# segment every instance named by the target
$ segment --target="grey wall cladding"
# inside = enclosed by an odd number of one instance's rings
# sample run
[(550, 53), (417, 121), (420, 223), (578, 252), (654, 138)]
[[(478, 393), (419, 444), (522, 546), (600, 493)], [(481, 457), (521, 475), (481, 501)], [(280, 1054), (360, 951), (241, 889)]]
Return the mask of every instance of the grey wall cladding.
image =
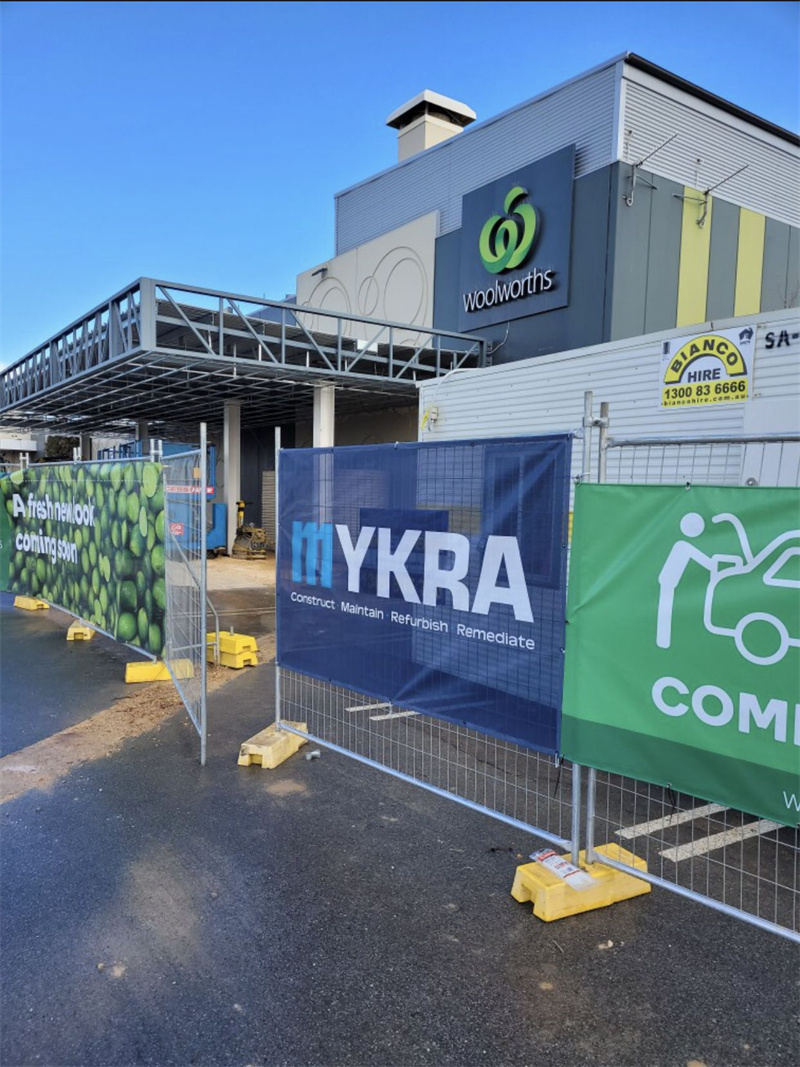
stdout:
[[(606, 340), (614, 340), (674, 327), (676, 323), (683, 187), (674, 182), (640, 169), (632, 190), (632, 167), (627, 164), (619, 164), (614, 170), (614, 184), (611, 195), (610, 224), (610, 255), (613, 259), (612, 294), (606, 305)], [(625, 199), (632, 193), (632, 202), (629, 207)]]
[(766, 222), (761, 301), (761, 311), (768, 311), (800, 306), (800, 230), (769, 218)]
[(440, 211), (440, 235), (461, 227), (461, 197), (466, 193), (570, 144), (576, 143), (576, 178), (608, 165), (613, 161), (612, 152), (615, 106), (615, 65), (611, 65), (466, 131), (336, 196), (336, 251), (337, 255), (432, 211)]
[[(681, 100), (673, 99), (669, 89), (655, 84), (648, 87), (626, 77), (622, 120), (624, 128), (630, 131), (625, 161), (642, 159), (673, 135), (678, 135), (653, 156), (649, 165), (658, 173), (674, 181), (703, 190), (725, 180), (715, 196), (796, 226), (800, 217), (800, 200), (796, 194), (800, 177), (800, 161), (796, 147), (713, 109), (708, 109), (687, 94), (680, 94)], [(748, 164), (746, 169), (731, 177), (744, 161)]]
[(800, 307), (800, 229), (793, 227), (790, 234), (789, 251), (787, 274), (786, 299), (785, 307)]
[(734, 313), (740, 209), (729, 202), (714, 199), (711, 216), (711, 233), (706, 316), (707, 320), (732, 317)]

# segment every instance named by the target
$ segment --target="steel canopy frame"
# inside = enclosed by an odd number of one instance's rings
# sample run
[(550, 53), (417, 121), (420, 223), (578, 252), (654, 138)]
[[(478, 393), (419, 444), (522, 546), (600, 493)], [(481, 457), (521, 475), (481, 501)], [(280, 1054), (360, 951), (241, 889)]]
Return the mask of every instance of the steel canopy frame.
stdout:
[(125, 432), (138, 419), (148, 419), (157, 432), (203, 421), (220, 425), (224, 400), (241, 400), (243, 424), (279, 424), (311, 416), (314, 385), (337, 385), (337, 412), (345, 414), (413, 403), (417, 382), (461, 368), (486, 365), (486, 340), (468, 335), (339, 313), (141, 277), (0, 373), (0, 417), (4, 423), (80, 432)]

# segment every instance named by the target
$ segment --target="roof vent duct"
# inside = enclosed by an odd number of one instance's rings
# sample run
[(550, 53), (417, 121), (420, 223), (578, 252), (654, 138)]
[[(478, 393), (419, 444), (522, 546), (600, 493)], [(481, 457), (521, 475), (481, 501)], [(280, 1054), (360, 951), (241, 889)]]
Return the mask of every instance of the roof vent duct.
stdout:
[(398, 129), (398, 163), (458, 134), (477, 117), (475, 112), (463, 103), (426, 89), (397, 109), (386, 119), (386, 126)]

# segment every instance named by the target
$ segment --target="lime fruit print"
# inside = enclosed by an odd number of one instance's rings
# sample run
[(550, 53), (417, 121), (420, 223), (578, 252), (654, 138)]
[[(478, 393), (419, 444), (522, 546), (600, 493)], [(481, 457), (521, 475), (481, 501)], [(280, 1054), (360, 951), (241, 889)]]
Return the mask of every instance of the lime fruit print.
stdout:
[(165, 608), (164, 494), (162, 465), (150, 462), (101, 462), (33, 466), (0, 478), (0, 589), (40, 598), (62, 608), (121, 641), (134, 645), (157, 657), (163, 654)]

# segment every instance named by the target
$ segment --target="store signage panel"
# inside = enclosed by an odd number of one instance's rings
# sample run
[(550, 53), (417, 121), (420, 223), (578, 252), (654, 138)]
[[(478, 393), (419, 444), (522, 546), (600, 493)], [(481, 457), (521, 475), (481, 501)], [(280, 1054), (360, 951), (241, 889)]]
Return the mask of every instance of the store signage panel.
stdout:
[(735, 328), (685, 336), (663, 342), (661, 362), (661, 408), (693, 407), (744, 401), (750, 397), (756, 329), (752, 324)]
[(571, 145), (537, 162), (518, 169), (464, 196), (462, 203), (461, 258), (459, 296), (459, 329), (466, 331), (567, 306), (569, 299), (569, 276), (575, 146)]

